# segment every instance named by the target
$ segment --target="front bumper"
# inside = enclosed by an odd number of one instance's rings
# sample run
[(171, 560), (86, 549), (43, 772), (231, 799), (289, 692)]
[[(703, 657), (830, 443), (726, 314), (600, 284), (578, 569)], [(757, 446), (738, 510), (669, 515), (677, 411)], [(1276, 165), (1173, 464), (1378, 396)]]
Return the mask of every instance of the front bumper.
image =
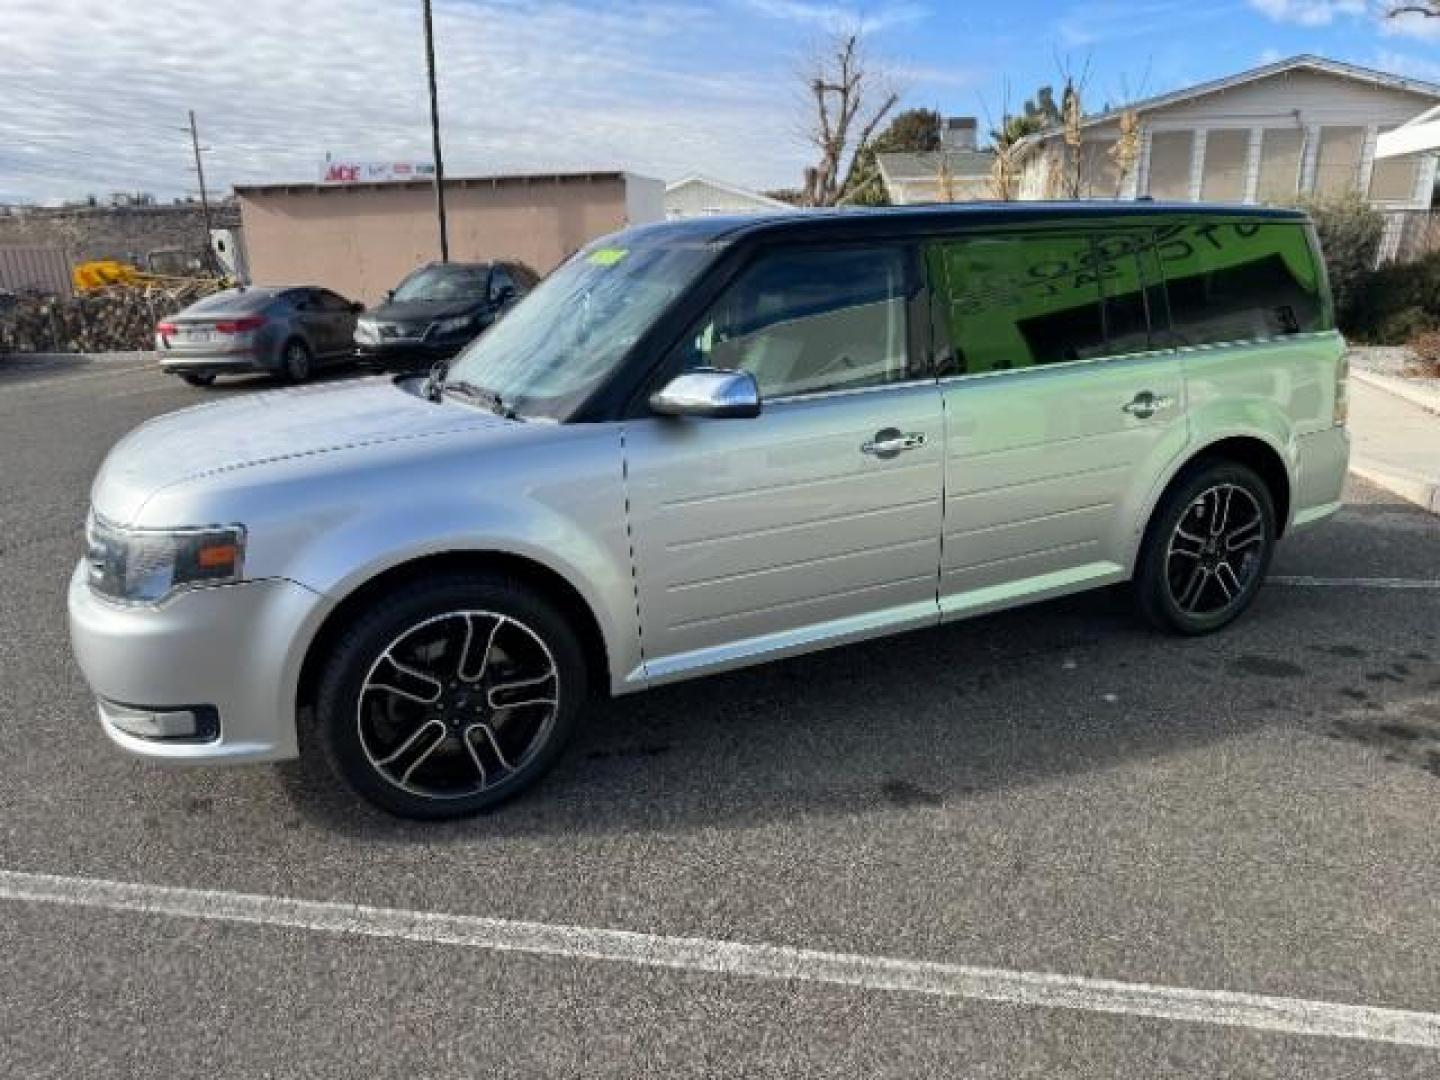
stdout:
[(436, 343), (418, 339), (384, 343), (356, 342), (353, 357), (363, 365), (384, 370), (419, 369), (452, 357), (468, 344), (469, 340), (449, 340)]
[[(115, 743), (136, 756), (173, 762), (220, 763), (280, 760), (297, 756), (295, 697), (301, 659), (299, 646), (320, 611), (322, 596), (289, 580), (273, 579), (184, 591), (158, 606), (121, 606), (100, 599), (90, 590), (83, 561), (72, 576), (68, 597), (70, 633), (74, 654), (90, 687), (102, 701), (99, 709), (102, 728)], [(115, 725), (116, 706), (157, 711), (212, 708), (218, 720), (217, 738), (153, 739), (130, 734)]]

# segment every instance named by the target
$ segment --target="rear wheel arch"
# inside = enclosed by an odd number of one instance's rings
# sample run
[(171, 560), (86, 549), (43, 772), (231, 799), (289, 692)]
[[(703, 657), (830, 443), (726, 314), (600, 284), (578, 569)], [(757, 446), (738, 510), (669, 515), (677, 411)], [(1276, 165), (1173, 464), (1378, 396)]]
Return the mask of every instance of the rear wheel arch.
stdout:
[(607, 693), (611, 682), (606, 641), (593, 609), (579, 590), (554, 569), (524, 556), (494, 551), (453, 551), (423, 556), (391, 566), (358, 585), (328, 612), (306, 646), (297, 683), (295, 701), (298, 710), (313, 705), (320, 676), (331, 648), (355, 616), (391, 592), (407, 584), (444, 574), (485, 574), (506, 576), (532, 590), (573, 620), (573, 629), (584, 654), (588, 684), (594, 692)]
[(1157, 490), (1148, 508), (1140, 543), (1141, 550), (1149, 537), (1169, 493), (1202, 468), (1220, 462), (1232, 462), (1246, 466), (1256, 473), (1265, 484), (1275, 509), (1277, 539), (1283, 535), (1290, 511), (1292, 482), (1289, 469), (1282, 454), (1268, 440), (1252, 435), (1224, 437), (1197, 449), (1179, 466)]

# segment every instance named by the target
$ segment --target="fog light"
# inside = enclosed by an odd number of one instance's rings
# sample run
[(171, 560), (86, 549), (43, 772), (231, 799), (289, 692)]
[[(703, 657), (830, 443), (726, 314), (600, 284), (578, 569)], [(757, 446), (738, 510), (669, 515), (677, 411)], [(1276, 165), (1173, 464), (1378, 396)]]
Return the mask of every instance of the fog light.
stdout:
[(217, 727), (214, 710), (207, 707), (195, 707), (163, 709), (134, 707), (101, 700), (98, 705), (103, 718), (115, 728), (132, 736), (149, 739), (190, 739), (213, 738)]

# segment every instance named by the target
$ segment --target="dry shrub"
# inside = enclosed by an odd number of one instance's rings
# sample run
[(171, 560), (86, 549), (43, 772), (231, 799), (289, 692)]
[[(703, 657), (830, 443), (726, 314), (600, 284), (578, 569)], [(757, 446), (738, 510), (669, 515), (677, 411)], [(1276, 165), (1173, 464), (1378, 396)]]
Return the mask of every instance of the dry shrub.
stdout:
[(1440, 378), (1440, 330), (1431, 329), (1416, 334), (1408, 343), (1414, 357), (1408, 368), (1410, 374), (1428, 378)]

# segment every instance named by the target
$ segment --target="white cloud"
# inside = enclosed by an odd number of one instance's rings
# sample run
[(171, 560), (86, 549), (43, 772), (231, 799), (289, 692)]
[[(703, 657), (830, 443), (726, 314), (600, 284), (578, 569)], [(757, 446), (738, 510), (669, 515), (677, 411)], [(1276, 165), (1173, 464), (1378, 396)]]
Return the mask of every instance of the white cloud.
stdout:
[[(138, 188), (169, 195), (192, 185), (185, 110), (196, 109), (207, 145), (206, 176), (218, 188), (232, 183), (313, 179), (325, 150), (369, 160), (430, 159), (419, 4), (352, 0), (254, 0), (224, 5), (205, 0), (51, 0), (44, 4), (7, 4), (0, 86), (0, 172), (6, 192), (36, 199)], [(790, 115), (774, 106), (778, 91), (793, 78), (781, 43), (744, 50), (731, 67), (715, 62), (707, 43), (734, 26), (734, 14), (687, 0), (617, 0), (602, 6), (576, 0), (514, 4), (498, 0), (436, 0), (436, 34), (447, 169), (454, 174), (620, 167), (668, 178), (697, 171), (755, 185), (795, 183), (805, 159)]]
[(877, 6), (860, 3), (829, 2), (825, 0), (745, 0), (747, 6), (761, 16), (817, 26), (823, 29), (848, 26), (855, 26), (871, 33), (922, 20), (929, 15), (929, 10), (921, 4), (902, 0)]
[(1054, 23), (1054, 33), (1060, 48), (1065, 50), (1084, 49), (1110, 41), (1152, 36), (1160, 38), (1175, 32), (1178, 26), (1205, 21), (1223, 16), (1224, 12), (1218, 5), (1193, 3), (1188, 0), (1162, 0), (1158, 2), (1136, 3), (1123, 0), (1091, 0), (1066, 12)]
[(1440, 83), (1440, 61), (1434, 58), (1420, 57), (1392, 50), (1378, 50), (1368, 64), (1372, 67), (1389, 72), (1431, 82)]
[(1388, 36), (1408, 37), (1431, 41), (1440, 41), (1440, 17), (1427, 16), (1419, 12), (1400, 12), (1394, 18), (1384, 18), (1382, 22), (1382, 33)]
[(1361, 15), (1366, 12), (1366, 0), (1248, 0), (1251, 7), (1274, 21), (1309, 27), (1328, 26), (1339, 17)]

